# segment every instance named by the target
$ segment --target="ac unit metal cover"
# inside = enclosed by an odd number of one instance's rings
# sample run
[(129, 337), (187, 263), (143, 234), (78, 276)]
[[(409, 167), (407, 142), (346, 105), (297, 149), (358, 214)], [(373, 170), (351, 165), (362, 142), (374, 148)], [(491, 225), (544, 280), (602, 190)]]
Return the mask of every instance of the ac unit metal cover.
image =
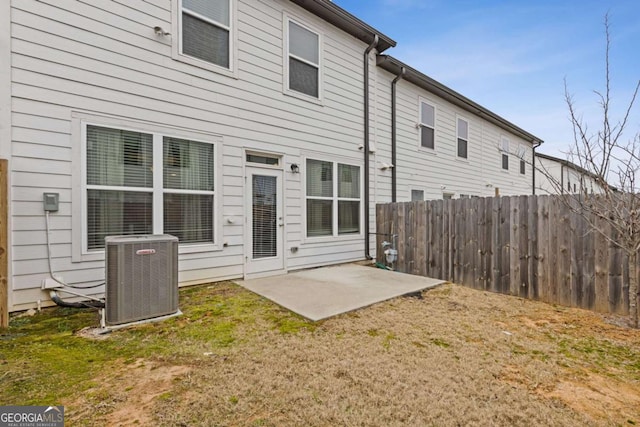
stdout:
[(105, 318), (107, 324), (118, 325), (178, 313), (178, 238), (170, 235), (130, 235), (128, 236), (110, 236), (105, 238), (106, 260), (105, 264), (106, 274)]

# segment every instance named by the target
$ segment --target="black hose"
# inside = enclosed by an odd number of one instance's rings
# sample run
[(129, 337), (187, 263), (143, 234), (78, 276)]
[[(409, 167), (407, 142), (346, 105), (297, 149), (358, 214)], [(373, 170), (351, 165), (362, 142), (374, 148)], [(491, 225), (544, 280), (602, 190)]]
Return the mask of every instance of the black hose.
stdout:
[(90, 300), (77, 302), (69, 302), (65, 301), (54, 291), (50, 291), (50, 297), (53, 302), (57, 305), (62, 307), (71, 308), (105, 308), (105, 303), (100, 301), (94, 301)]

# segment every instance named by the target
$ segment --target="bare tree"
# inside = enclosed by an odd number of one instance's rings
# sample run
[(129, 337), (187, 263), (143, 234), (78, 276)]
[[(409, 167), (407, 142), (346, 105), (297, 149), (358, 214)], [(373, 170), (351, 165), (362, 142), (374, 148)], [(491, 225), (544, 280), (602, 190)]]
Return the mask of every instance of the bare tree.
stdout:
[[(625, 132), (640, 86), (640, 79), (636, 84), (630, 99), (619, 120), (612, 119), (612, 108), (610, 62), (610, 23), (608, 13), (604, 20), (606, 41), (605, 60), (605, 91), (595, 91), (600, 109), (600, 117), (593, 130), (577, 111), (574, 99), (570, 93), (565, 78), (565, 98), (573, 128), (574, 139), (568, 153), (568, 160), (582, 169), (579, 191), (565, 193), (563, 184), (546, 171), (542, 170), (558, 193), (564, 193), (563, 199), (584, 218), (591, 231), (599, 233), (612, 244), (622, 249), (627, 256), (629, 264), (629, 312), (634, 326), (638, 328), (638, 307), (640, 303), (640, 295), (638, 285), (638, 254), (640, 247), (640, 134), (636, 133), (634, 137), (625, 139)], [(588, 186), (595, 183), (596, 195)]]

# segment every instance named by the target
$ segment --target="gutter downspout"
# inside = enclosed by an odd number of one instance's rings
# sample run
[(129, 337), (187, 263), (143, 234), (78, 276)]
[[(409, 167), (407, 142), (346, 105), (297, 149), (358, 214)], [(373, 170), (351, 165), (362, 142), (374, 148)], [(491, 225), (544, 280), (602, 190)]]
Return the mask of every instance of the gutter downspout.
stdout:
[(392, 135), (391, 144), (391, 160), (392, 168), (391, 172), (392, 186), (391, 193), (392, 203), (397, 202), (397, 180), (396, 165), (397, 161), (396, 157), (397, 141), (397, 130), (396, 125), (397, 125), (396, 86), (397, 82), (403, 78), (406, 72), (405, 68), (402, 66), (400, 72), (392, 82), (391, 89), (391, 131)]
[(536, 153), (536, 149), (543, 143), (539, 141), (539, 142), (536, 143), (532, 145), (533, 162), (532, 181), (532, 194), (535, 195), (536, 193), (536, 170), (537, 166)]
[(378, 46), (379, 38), (376, 33), (372, 42), (367, 48), (364, 53), (364, 208), (366, 217), (365, 232), (365, 258), (369, 260), (373, 259), (370, 253), (370, 244), (369, 240), (370, 236), (369, 223), (369, 202), (370, 198), (369, 191), (370, 184), (369, 167), (370, 136), (369, 121), (369, 55), (372, 49)]

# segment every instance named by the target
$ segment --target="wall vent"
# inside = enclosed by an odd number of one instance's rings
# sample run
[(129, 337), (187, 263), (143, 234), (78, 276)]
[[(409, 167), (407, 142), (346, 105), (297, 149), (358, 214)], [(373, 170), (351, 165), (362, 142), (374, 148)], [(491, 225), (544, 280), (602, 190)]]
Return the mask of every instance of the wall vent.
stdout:
[(105, 292), (105, 320), (108, 325), (120, 325), (178, 313), (178, 238), (168, 235), (131, 235), (129, 236), (110, 236), (105, 238), (106, 261), (105, 266), (106, 287)]

